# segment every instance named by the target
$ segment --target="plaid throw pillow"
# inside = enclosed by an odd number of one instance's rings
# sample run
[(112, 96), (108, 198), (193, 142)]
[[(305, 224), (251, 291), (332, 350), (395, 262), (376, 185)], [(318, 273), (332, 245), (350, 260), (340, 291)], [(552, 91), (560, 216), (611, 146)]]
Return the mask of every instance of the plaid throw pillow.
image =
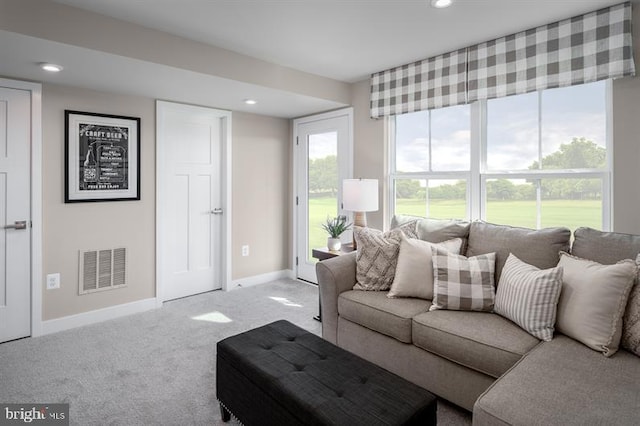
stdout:
[(550, 341), (553, 337), (557, 306), (558, 301), (562, 287), (562, 267), (557, 267), (543, 270), (522, 261), (513, 254), (509, 254), (501, 274), (496, 294), (495, 305), (495, 312), (500, 315), (510, 320), (535, 337), (545, 341)]
[(394, 278), (402, 235), (412, 238), (416, 237), (416, 222), (412, 221), (385, 233), (376, 229), (355, 227), (354, 232), (357, 245), (356, 266), (356, 276), (357, 282), (353, 290), (389, 291)]
[(461, 255), (456, 255), (437, 247), (432, 247), (432, 257), (434, 273), (434, 298), (430, 311), (441, 309), (473, 311), (485, 311), (489, 312), (493, 310), (495, 295), (494, 281), (495, 265), (495, 253), (485, 254), (467, 258)]

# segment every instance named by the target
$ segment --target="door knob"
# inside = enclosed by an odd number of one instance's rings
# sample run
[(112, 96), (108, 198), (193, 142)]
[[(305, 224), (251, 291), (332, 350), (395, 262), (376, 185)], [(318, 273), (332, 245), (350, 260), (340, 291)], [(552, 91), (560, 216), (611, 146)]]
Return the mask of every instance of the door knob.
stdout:
[(27, 221), (15, 221), (14, 224), (10, 225), (6, 225), (5, 224), (4, 229), (11, 229), (22, 230), (27, 228)]
[(216, 215), (224, 214), (223, 213), (223, 212), (222, 208), (217, 208), (213, 209), (210, 213)]

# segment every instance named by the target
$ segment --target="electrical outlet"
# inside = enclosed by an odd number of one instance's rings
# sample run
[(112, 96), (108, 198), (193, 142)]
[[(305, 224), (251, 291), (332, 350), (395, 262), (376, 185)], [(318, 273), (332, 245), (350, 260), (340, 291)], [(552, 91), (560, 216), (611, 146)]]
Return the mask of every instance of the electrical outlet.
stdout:
[(50, 290), (55, 289), (59, 289), (60, 287), (60, 273), (54, 273), (52, 274), (48, 274), (47, 277), (47, 289)]
[(243, 245), (242, 248), (242, 256), (244, 257), (249, 256), (249, 246), (247, 245)]

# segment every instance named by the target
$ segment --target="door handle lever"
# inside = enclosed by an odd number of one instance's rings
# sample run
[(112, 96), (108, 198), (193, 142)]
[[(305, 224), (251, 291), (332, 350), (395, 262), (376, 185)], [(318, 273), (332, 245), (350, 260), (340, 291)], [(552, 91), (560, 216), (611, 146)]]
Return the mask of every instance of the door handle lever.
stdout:
[(223, 209), (221, 208), (217, 208), (213, 209), (210, 213), (216, 215), (224, 214), (223, 213)]
[(22, 230), (27, 228), (27, 221), (15, 221), (14, 224), (10, 225), (6, 225), (5, 224), (4, 229), (11, 229)]

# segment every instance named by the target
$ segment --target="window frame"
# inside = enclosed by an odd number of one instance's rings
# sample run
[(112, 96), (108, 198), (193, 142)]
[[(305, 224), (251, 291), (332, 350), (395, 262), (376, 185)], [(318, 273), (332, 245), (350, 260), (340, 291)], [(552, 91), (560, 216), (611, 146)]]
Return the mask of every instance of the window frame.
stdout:
[[(602, 185), (602, 231), (610, 231), (613, 227), (613, 190), (612, 186), (613, 164), (613, 130), (612, 80), (606, 80), (605, 85), (605, 112), (606, 116), (605, 133), (606, 164), (605, 169), (541, 169), (536, 171), (488, 170), (487, 163), (487, 99), (470, 103), (470, 171), (446, 171), (396, 172), (395, 116), (387, 117), (388, 162), (387, 175), (386, 214), (391, 218), (395, 213), (395, 181), (399, 179), (429, 180), (434, 179), (466, 179), (467, 195), (466, 216), (465, 220), (486, 220), (487, 199), (486, 195), (487, 181), (493, 179), (565, 179), (569, 178), (602, 179)], [(542, 218), (541, 214), (542, 200), (540, 191), (537, 191), (536, 202), (536, 225), (539, 230)], [(538, 91), (538, 128), (542, 126), (541, 101), (542, 91)], [(540, 131), (538, 135), (540, 145), (542, 136)], [(431, 118), (429, 114), (429, 129), (431, 126)], [(539, 149), (540, 156), (543, 150)]]

